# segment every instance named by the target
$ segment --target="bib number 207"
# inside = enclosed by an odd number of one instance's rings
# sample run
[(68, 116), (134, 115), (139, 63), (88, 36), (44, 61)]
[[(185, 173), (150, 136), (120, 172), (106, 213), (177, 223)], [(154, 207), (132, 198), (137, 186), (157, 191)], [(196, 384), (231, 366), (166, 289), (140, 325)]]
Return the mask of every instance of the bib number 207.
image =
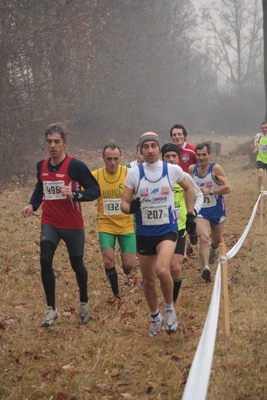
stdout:
[(151, 220), (154, 219), (154, 220), (157, 219), (161, 219), (163, 212), (163, 210), (148, 210), (147, 217), (147, 218)]

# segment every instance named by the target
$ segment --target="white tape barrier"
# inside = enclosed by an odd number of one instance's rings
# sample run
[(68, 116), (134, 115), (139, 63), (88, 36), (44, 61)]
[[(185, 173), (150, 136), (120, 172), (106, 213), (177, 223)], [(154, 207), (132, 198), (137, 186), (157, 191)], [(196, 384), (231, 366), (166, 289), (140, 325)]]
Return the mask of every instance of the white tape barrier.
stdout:
[(200, 340), (194, 357), (184, 392), (181, 400), (202, 400), (206, 399), (213, 356), (218, 320), (220, 300), (221, 280), (221, 265), (219, 264), (216, 272), (211, 300), (207, 316)]
[(238, 241), (232, 248), (232, 249), (227, 252), (227, 259), (231, 259), (234, 255), (235, 256), (241, 247), (249, 231), (256, 214), (257, 208), (262, 194), (267, 194), (267, 192), (261, 192), (254, 207), (249, 221), (243, 233)]
[[(207, 393), (212, 362), (218, 321), (221, 285), (221, 265), (219, 262), (215, 277), (211, 301), (202, 334), (195, 354), (182, 398), (182, 400), (205, 400)], [(251, 217), (244, 231), (236, 245), (227, 253), (227, 259), (230, 259), (237, 253), (244, 241), (255, 217), (259, 201), (262, 195), (267, 195), (267, 191), (261, 191), (261, 192), (253, 209)], [(225, 259), (221, 257), (221, 262)]]

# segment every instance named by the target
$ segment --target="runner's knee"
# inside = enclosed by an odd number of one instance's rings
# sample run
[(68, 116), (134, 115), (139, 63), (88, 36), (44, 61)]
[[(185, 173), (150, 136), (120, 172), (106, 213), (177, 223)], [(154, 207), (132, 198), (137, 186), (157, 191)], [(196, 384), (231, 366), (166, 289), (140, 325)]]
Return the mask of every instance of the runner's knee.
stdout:
[(199, 238), (199, 242), (202, 244), (206, 244), (209, 243), (209, 236), (204, 233), (200, 233), (199, 235), (198, 233)]
[(83, 261), (83, 256), (81, 255), (79, 256), (69, 256), (71, 265), (73, 270), (76, 272), (78, 272), (84, 269), (85, 267)]
[(50, 241), (42, 241), (40, 245), (41, 252), (40, 255), (40, 263), (42, 268), (48, 268), (52, 267), (52, 262), (54, 254), (56, 247), (54, 243)]

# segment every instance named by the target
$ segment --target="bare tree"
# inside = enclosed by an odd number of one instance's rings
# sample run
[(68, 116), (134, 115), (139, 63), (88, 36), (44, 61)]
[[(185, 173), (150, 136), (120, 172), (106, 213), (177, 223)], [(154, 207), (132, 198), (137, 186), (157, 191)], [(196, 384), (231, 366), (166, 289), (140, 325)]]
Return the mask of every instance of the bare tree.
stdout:
[(84, 0), (67, 1), (59, 0), (42, 2), (42, 0), (29, 1), (9, 0), (0, 6), (0, 47), (1, 51), (0, 66), (1, 73), (0, 110), (1, 121), (0, 132), (0, 174), (2, 179), (6, 178), (8, 174), (20, 175), (27, 167), (27, 163), (23, 162), (24, 155), (33, 151), (43, 133), (44, 126), (53, 120), (66, 120), (71, 121), (75, 119), (77, 106), (86, 99), (86, 91), (91, 85), (88, 78), (90, 64), (95, 52), (95, 44), (100, 41), (102, 25), (101, 20), (103, 10), (97, 6), (97, 2), (88, 2)]
[[(207, 55), (196, 46), (196, 16), (192, 2), (188, 0), (125, 0), (121, 2), (113, 0), (7, 0), (0, 8), (0, 70), (1, 74), (0, 109), (1, 122), (0, 131), (0, 176), (4, 179), (10, 174), (21, 174), (28, 164), (23, 161), (25, 153), (33, 153), (42, 139), (44, 127), (53, 120), (63, 120), (76, 134), (75, 143), (98, 148), (108, 139), (135, 141), (143, 129), (153, 129), (168, 136), (169, 127), (175, 123), (183, 123), (191, 130), (206, 129), (214, 109), (218, 95), (218, 73), (229, 72), (229, 81), (242, 82), (243, 87), (253, 86), (257, 79), (252, 77), (262, 61), (261, 56), (256, 50), (257, 24), (249, 25), (249, 12), (247, 16), (247, 27), (255, 27), (250, 46), (240, 47), (240, 69), (233, 56), (234, 36), (225, 42), (225, 48), (230, 48), (231, 64), (222, 61), (223, 49), (217, 53), (210, 45)], [(250, 63), (246, 70), (242, 66), (247, 59)], [(227, 5), (231, 0), (220, 0)], [(234, 73), (241, 70), (239, 78)], [(258, 14), (254, 11), (255, 22)]]
[(202, 13), (203, 25), (208, 33), (205, 37), (207, 55), (217, 71), (218, 79), (221, 79), (221, 87), (233, 93), (233, 90), (239, 97), (247, 89), (257, 90), (260, 85), (262, 73), (262, 14), (260, 0), (220, 0), (212, 3), (211, 6), (202, 6)]

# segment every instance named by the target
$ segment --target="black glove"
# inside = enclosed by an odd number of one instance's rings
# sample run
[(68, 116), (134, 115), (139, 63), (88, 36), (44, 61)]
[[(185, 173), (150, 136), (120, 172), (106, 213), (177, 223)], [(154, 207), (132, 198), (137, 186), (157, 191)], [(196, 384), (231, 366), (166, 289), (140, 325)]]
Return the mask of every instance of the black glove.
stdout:
[(189, 235), (190, 242), (192, 245), (196, 245), (198, 241), (198, 236), (196, 232), (196, 231), (192, 233)]
[(194, 234), (196, 230), (196, 226), (195, 217), (193, 213), (192, 212), (188, 212), (187, 214), (186, 225), (186, 230), (190, 236), (190, 234)]
[(133, 214), (137, 212), (141, 206), (141, 202), (139, 197), (135, 198), (137, 199), (131, 200), (130, 205), (130, 213)]

